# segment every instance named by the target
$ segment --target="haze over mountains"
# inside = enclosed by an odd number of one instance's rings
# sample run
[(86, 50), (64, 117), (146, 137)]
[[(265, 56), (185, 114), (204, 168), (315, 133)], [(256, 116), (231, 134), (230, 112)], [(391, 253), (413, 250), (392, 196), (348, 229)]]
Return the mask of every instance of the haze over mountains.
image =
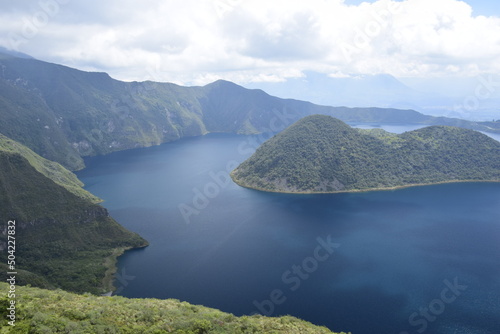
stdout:
[(496, 75), (481, 75), (476, 77), (462, 78), (408, 78), (398, 79), (388, 74), (343, 76), (337, 77), (311, 71), (305, 71), (303, 77), (290, 78), (285, 81), (252, 83), (243, 85), (249, 88), (261, 88), (270, 94), (283, 98), (293, 98), (308, 101), (322, 105), (356, 107), (372, 107), (406, 109), (413, 109), (428, 115), (454, 117), (476, 121), (480, 120), (487, 121), (499, 118), (500, 90), (500, 77)]

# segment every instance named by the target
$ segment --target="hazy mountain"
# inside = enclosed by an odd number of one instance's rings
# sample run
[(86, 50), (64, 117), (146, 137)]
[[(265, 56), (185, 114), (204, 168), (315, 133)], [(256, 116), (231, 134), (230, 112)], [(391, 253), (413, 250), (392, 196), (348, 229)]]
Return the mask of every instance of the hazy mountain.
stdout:
[(20, 52), (12, 50), (10, 50), (2, 46), (0, 46), (0, 54), (4, 54), (5, 55), (14, 57), (30, 59), (34, 59), (33, 57), (27, 54)]
[(392, 76), (387, 74), (373, 75), (360, 75), (349, 77), (332, 77), (325, 74), (309, 71), (305, 71), (303, 77), (288, 79), (282, 82), (266, 82), (247, 84), (246, 87), (251, 88), (261, 88), (270, 94), (283, 98), (291, 98), (309, 101), (321, 105), (355, 107), (366, 107), (399, 108), (410, 109), (418, 106), (411, 102), (416, 100), (420, 94), (405, 85)]
[(456, 117), (474, 120), (496, 120), (500, 119), (500, 78), (499, 74), (481, 74), (473, 77), (455, 77), (433, 78), (408, 78), (402, 79), (407, 85), (420, 92), (425, 97), (416, 102), (419, 105), (415, 108), (424, 113), (432, 115), (439, 115), (449, 117)]
[(500, 143), (483, 134), (475, 131), (453, 127), (433, 126), (397, 135), (389, 133), (381, 129), (367, 130), (354, 129), (337, 119), (328, 116), (314, 115), (302, 119), (266, 142), (248, 159), (235, 169), (231, 174), (235, 182), (243, 186), (269, 191), (286, 192), (329, 192), (378, 189), (441, 182), (471, 180), (479, 181), (486, 180), (500, 181)]
[[(498, 106), (500, 102), (500, 77), (496, 75), (482, 75), (471, 78), (405, 78), (400, 80), (388, 74), (368, 75), (357, 75), (341, 77), (333, 77), (325, 74), (309, 71), (305, 71), (303, 77), (291, 78), (281, 82), (263, 82), (246, 84), (245, 87), (263, 89), (270, 94), (283, 98), (291, 98), (310, 101), (322, 105), (356, 107), (372, 107), (410, 109), (414, 109), (423, 113), (436, 116), (457, 117), (472, 120), (490, 120), (500, 118), (500, 110)], [(479, 86), (481, 94), (476, 97)]]

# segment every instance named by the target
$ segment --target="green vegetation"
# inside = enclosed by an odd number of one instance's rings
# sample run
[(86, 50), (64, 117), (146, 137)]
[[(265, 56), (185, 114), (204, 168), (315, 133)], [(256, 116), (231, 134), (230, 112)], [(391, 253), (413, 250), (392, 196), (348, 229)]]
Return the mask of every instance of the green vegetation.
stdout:
[(397, 135), (380, 130), (365, 130), (353, 129), (341, 121), (328, 116), (315, 115), (304, 118), (266, 142), (247, 160), (231, 173), (233, 180), (242, 186), (269, 191), (286, 192), (330, 192), (381, 189), (422, 184), (456, 181), (500, 181), (500, 143), (478, 132), (454, 127), (433, 126)]
[[(88, 294), (78, 295), (58, 290), (52, 291), (28, 287), (16, 287), (16, 327), (10, 327), (7, 322), (6, 311), (8, 299), (4, 297), (0, 299), (0, 333), (121, 333), (128, 333), (132, 334), (141, 333), (176, 333), (180, 334), (225, 333), (284, 333), (289, 334), (296, 333), (306, 334), (311, 333), (324, 334), (333, 333), (326, 328), (314, 325), (290, 316), (275, 318), (264, 317), (259, 315), (239, 317), (213, 309), (171, 299), (167, 300), (149, 299), (129, 299), (122, 297), (99, 297)], [(9, 286), (5, 283), (0, 283), (0, 294), (6, 297)]]
[(411, 110), (368, 108), (339, 108), (319, 106), (307, 102), (280, 99), (269, 95), (260, 90), (249, 90), (226, 81), (218, 81), (203, 87), (183, 87), (169, 83), (141, 82), (121, 82), (104, 73), (89, 73), (28, 58), (23, 58), (2, 54), (0, 49), (0, 64), (2, 71), (0, 78), (0, 133), (25, 145), (43, 157), (60, 163), (71, 170), (77, 170), (84, 167), (83, 157), (103, 154), (126, 149), (155, 145), (184, 137), (201, 135), (211, 132), (240, 133), (245, 134), (281, 130), (303, 117), (313, 114), (324, 114), (333, 116), (348, 122), (374, 122), (434, 124), (451, 125), (500, 133), (500, 129), (496, 126), (454, 119), (427, 116)]
[[(57, 164), (47, 161), (21, 145), (2, 136), (0, 142), (0, 229), (6, 232), (8, 220), (16, 219), (16, 240), (23, 240), (16, 244), (16, 267), (19, 271), (19, 283), (43, 287), (59, 287), (71, 291), (101, 293), (111, 290), (110, 280), (104, 281), (106, 272), (111, 263), (109, 259), (116, 257), (116, 249), (124, 249), (145, 246), (147, 242), (136, 234), (126, 230), (110, 217), (106, 209), (92, 202), (93, 197), (82, 189), (75, 191), (79, 184), (74, 175)], [(7, 234), (0, 234), (1, 255), (0, 260), (0, 279), (4, 281), (7, 270)], [(66, 186), (59, 185), (68, 182)]]
[(66, 169), (58, 163), (46, 159), (41, 157), (25, 146), (0, 134), (0, 151), (13, 153), (17, 153), (29, 161), (29, 162), (37, 171), (72, 193), (77, 196), (90, 201), (93, 203), (97, 203), (102, 202), (102, 200), (82, 188), (83, 184), (76, 176), (76, 175)]

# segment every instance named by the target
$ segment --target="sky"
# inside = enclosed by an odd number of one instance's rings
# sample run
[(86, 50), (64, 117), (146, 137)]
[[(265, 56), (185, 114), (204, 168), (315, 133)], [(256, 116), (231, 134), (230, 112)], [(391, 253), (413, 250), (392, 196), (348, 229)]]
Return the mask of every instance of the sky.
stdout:
[(485, 0), (374, 0), (370, 1), (350, 0), (129, 0), (54, 0), (22, 1), (0, 0), (0, 46), (26, 53), (41, 60), (62, 64), (83, 70), (107, 72), (114, 78), (127, 81), (142, 80), (164, 81), (187, 85), (202, 85), (222, 78), (242, 84), (256, 82), (277, 82), (303, 76), (305, 71), (315, 71), (337, 77), (385, 73), (400, 78), (467, 77), (500, 72), (500, 2)]

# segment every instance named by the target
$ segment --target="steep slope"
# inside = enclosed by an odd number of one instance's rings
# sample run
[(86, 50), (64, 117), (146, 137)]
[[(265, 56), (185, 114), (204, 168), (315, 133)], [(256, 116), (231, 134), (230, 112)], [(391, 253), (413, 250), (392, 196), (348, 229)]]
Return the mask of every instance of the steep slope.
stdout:
[(77, 196), (90, 201), (93, 203), (100, 203), (102, 200), (82, 188), (84, 185), (76, 176), (76, 175), (66, 169), (58, 163), (46, 159), (41, 157), (25, 146), (0, 134), (0, 151), (16, 153), (27, 159), (32, 166), (39, 172), (56, 183)]
[[(326, 334), (332, 332), (326, 328), (313, 325), (307, 322), (290, 316), (269, 318), (258, 315), (239, 317), (213, 309), (171, 299), (166, 300), (148, 299), (129, 299), (121, 297), (101, 297), (86, 295), (77, 295), (62, 291), (50, 291), (41, 289), (25, 287), (17, 287), (16, 301), (17, 313), (16, 326), (11, 328), (8, 324), (7, 309), (9, 300), (5, 297), (0, 299), (1, 315), (0, 326), (10, 333), (119, 333), (123, 334), (150, 333), (264, 333), (311, 334)], [(7, 283), (0, 283), (0, 293), (6, 297), (9, 289)]]
[[(120, 250), (147, 245), (146, 241), (136, 234), (126, 230), (110, 217), (107, 210), (91, 202), (92, 196), (85, 196), (86, 192), (81, 188), (80, 196), (66, 189), (74, 190), (77, 185), (70, 172), (62, 170), (60, 165), (48, 162), (19, 144), (0, 136), (0, 204), (0, 229), (5, 232), (0, 235), (1, 264), (1, 276), (4, 280), (7, 270), (7, 226), (9, 220), (15, 220), (16, 260), (16, 269), (19, 270), (18, 283), (49, 287), (57, 287), (72, 291), (83, 292), (101, 293), (110, 289), (110, 277), (105, 281), (107, 270), (114, 268), (105, 267), (104, 262), (112, 262)], [(59, 184), (67, 181), (74, 182), (66, 187)]]
[(0, 126), (0, 132), (26, 145), (44, 157), (59, 162), (72, 169), (79, 169), (84, 166), (81, 157), (137, 147), (153, 145), (191, 135), (200, 135), (207, 132), (201, 121), (201, 112), (196, 105), (196, 91), (182, 89), (175, 85), (146, 82), (142, 83), (127, 83), (114, 80), (104, 73), (88, 73), (58, 65), (41, 62), (36, 60), (6, 57), (0, 61), (3, 70), (0, 91), (0, 117), (3, 121)]
[(448, 181), (481, 180), (500, 181), (500, 143), (478, 132), (452, 127), (434, 126), (397, 135), (388, 133), (382, 130), (365, 130), (353, 129), (341, 121), (328, 116), (314, 115), (302, 119), (266, 142), (249, 158), (231, 173), (233, 180), (242, 186), (269, 191), (288, 192), (332, 192), (388, 188)]
[(487, 125), (453, 119), (435, 118), (409, 110), (366, 108), (337, 108), (320, 106), (301, 101), (280, 99), (269, 95), (260, 90), (249, 90), (226, 81), (218, 81), (203, 87), (183, 87), (169, 83), (143, 82), (123, 82), (113, 79), (105, 73), (89, 73), (24, 57), (20, 57), (0, 53), (0, 133), (24, 144), (45, 158), (55, 161), (72, 170), (84, 168), (82, 157), (109, 153), (115, 151), (160, 144), (188, 136), (202, 135), (211, 132), (242, 133), (246, 134), (281, 130), (303, 117), (313, 114), (326, 114), (351, 122), (376, 122), (434, 124), (454, 125), (488, 131), (500, 131)]

